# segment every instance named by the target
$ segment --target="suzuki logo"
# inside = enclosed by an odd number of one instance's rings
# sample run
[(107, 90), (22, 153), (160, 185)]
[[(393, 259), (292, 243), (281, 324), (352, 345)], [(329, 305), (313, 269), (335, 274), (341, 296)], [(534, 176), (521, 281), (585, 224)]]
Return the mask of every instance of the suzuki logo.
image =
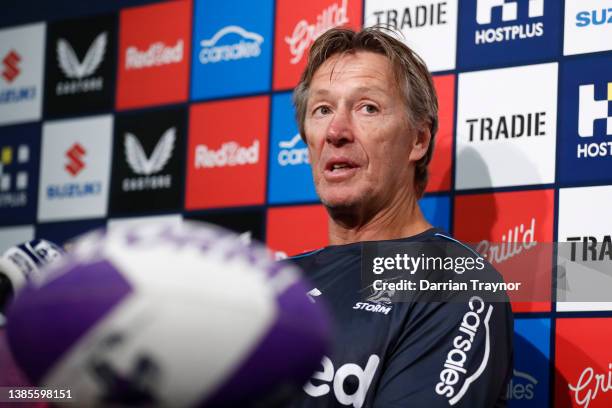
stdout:
[[(505, 0), (478, 0), (477, 4), (476, 19), (479, 24), (491, 24), (492, 10), (496, 7), (502, 7), (502, 21), (512, 21), (518, 19), (518, 6), (516, 2), (506, 3)], [(544, 0), (529, 0), (529, 5), (528, 14), (530, 18), (543, 16), (544, 12)]]
[(5, 57), (3, 60), (4, 68), (2, 75), (5, 79), (9, 83), (13, 81), (20, 73), (20, 71), (17, 65), (21, 60), (21, 56), (15, 52), (17, 51), (11, 50)]
[(85, 164), (82, 160), (86, 153), (86, 150), (78, 143), (73, 144), (71, 148), (66, 152), (66, 157), (70, 160), (65, 166), (65, 170), (69, 173), (74, 177), (78, 175), (82, 170), (85, 166)]
[(612, 116), (608, 116), (608, 108), (609, 104), (612, 100), (612, 82), (608, 83), (607, 100), (595, 100), (594, 94), (595, 90), (594, 84), (584, 85), (579, 86), (579, 110), (578, 133), (580, 137), (592, 137), (594, 132), (594, 121), (600, 119), (607, 119), (607, 135), (612, 135)]

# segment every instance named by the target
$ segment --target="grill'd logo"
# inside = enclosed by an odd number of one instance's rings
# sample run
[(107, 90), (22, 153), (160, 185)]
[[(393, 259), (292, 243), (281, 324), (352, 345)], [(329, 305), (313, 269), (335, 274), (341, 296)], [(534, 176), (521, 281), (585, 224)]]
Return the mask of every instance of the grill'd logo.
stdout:
[(4, 67), (2, 74), (3, 78), (9, 83), (13, 82), (20, 73), (18, 65), (21, 60), (21, 56), (14, 50), (11, 50), (2, 60)]
[(330, 29), (336, 27), (349, 23), (347, 8), (347, 4), (348, 0), (342, 0), (341, 4), (334, 3), (323, 10), (316, 18), (316, 23), (311, 24), (305, 19), (300, 20), (296, 25), (291, 36), (286, 36), (284, 40), (289, 46), (292, 57), (290, 61), (291, 64), (296, 64), (300, 62), (305, 52), (310, 46), (321, 34)]
[(67, 164), (65, 165), (65, 169), (71, 176), (76, 177), (85, 167), (85, 163), (83, 159), (86, 154), (86, 150), (78, 143), (73, 144), (71, 148), (67, 151), (65, 155), (69, 160)]

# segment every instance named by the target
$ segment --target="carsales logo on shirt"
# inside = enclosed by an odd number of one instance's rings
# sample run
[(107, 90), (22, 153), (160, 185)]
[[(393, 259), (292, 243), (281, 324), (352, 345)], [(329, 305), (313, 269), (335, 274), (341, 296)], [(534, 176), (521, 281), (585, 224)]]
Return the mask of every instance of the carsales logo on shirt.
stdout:
[(123, 10), (120, 15), (119, 64), (116, 105), (118, 110), (185, 101), (188, 97), (189, 73), (189, 62), (191, 38), (191, 1), (175, 1)]
[(306, 64), (309, 49), (313, 42), (324, 32), (335, 27), (345, 26), (355, 29), (359, 29), (361, 25), (362, 7), (362, 0), (314, 0), (306, 2), (297, 2), (293, 0), (277, 0), (274, 70), (274, 89), (288, 89), (295, 86)]
[(263, 204), (265, 200), (266, 172), (268, 145), (268, 123), (269, 97), (262, 96), (192, 105), (190, 111), (187, 174), (186, 209), (196, 209)]
[(506, 282), (521, 282), (520, 289), (509, 293), (514, 312), (541, 311), (550, 310), (552, 255), (554, 200), (554, 190), (525, 191), (462, 195), (456, 196), (454, 212), (454, 229), (456, 238), (470, 244), (502, 274)]

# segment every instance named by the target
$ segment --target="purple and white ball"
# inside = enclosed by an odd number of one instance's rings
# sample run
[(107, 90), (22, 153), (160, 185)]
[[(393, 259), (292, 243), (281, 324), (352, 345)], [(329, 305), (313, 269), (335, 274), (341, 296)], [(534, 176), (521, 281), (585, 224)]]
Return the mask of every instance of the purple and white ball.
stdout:
[(310, 288), (294, 265), (274, 262), (264, 248), (258, 245), (246, 245), (234, 234), (210, 225), (189, 223), (174, 225), (160, 223), (94, 231), (76, 240), (69, 256), (46, 271), (43, 278), (31, 283), (17, 296), (8, 313), (7, 334), (15, 359), (35, 384), (51, 388), (72, 390), (73, 401), (85, 405), (245, 406), (282, 399), (288, 391), (297, 390), (317, 367), (330, 339), (329, 320), (324, 309), (308, 300), (306, 293)]

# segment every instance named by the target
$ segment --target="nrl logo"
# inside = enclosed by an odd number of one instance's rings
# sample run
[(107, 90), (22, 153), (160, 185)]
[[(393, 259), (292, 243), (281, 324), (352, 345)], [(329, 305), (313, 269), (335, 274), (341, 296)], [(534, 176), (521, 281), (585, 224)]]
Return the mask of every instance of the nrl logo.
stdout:
[(124, 143), (126, 159), (127, 163), (134, 173), (144, 177), (128, 178), (123, 180), (123, 191), (136, 191), (153, 189), (170, 188), (172, 183), (171, 180), (171, 175), (150, 176), (161, 171), (166, 165), (172, 154), (176, 138), (176, 128), (172, 127), (165, 131), (155, 147), (150, 157), (147, 157), (141, 144), (137, 138), (131, 133), (126, 133)]

